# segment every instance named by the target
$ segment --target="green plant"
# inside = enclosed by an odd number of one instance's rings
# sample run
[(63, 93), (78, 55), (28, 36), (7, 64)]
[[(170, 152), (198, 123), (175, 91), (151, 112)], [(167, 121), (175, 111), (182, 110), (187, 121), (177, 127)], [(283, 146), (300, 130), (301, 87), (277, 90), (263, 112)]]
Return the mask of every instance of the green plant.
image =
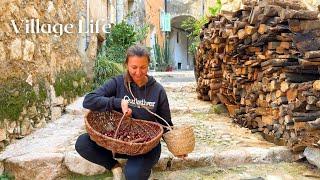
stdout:
[(223, 104), (216, 104), (218, 105), (213, 105), (211, 111), (209, 112), (212, 112), (216, 114), (228, 113), (227, 109), (226, 108)]
[(5, 172), (5, 174), (4, 172), (1, 176), (0, 174), (0, 180), (13, 180), (16, 178), (14, 176), (10, 174)]
[[(203, 16), (198, 19), (195, 19), (190, 17), (183, 21), (181, 26), (188, 32), (189, 32), (188, 37), (191, 41), (192, 42), (188, 50), (190, 53), (194, 54), (194, 53), (200, 42), (200, 38), (199, 36), (201, 32), (203, 25), (207, 23), (208, 22), (208, 18), (205, 16)], [(221, 0), (217, 0), (214, 6), (213, 7), (209, 7), (209, 11), (211, 16), (215, 16), (221, 11), (222, 5)]]
[(44, 84), (44, 80), (38, 80), (39, 84), (39, 91), (40, 92), (36, 93), (32, 86), (28, 84), (28, 83), (21, 79), (15, 78), (11, 78), (11, 79), (7, 81), (0, 84), (0, 95), (1, 93), (0, 100), (0, 114), (0, 120), (2, 120), (6, 119), (14, 121), (19, 119), (20, 114), (23, 110), (24, 107), (28, 107), (37, 104), (40, 106), (43, 104), (47, 97), (47, 94), (46, 89)]
[(139, 42), (140, 42), (145, 39), (150, 27), (150, 25), (148, 24), (144, 24), (143, 26), (139, 27), (135, 27), (136, 37), (136, 41)]
[(209, 11), (212, 16), (216, 16), (219, 12), (220, 13), (222, 6), (221, 0), (217, 0), (214, 6), (213, 7), (209, 7)]
[(116, 62), (110, 61), (109, 62), (105, 56), (98, 55), (97, 59), (95, 62), (94, 77), (93, 88), (96, 88), (102, 85), (107, 80), (116, 75), (123, 73), (124, 69), (122, 65), (122, 64)]
[(74, 70), (70, 71), (66, 71), (60, 72), (57, 76), (54, 84), (54, 88), (56, 93), (56, 96), (61, 96), (65, 98), (70, 102), (71, 99), (76, 97), (77, 96), (81, 96), (92, 89), (91, 83), (87, 78), (86, 73), (82, 70)]
[(98, 53), (101, 53), (101, 56), (105, 56), (110, 61), (116, 62), (118, 63), (122, 63), (125, 57), (125, 52), (127, 48), (134, 44), (136, 41), (136, 34), (134, 30), (134, 26), (128, 24), (123, 21), (121, 23), (117, 24), (111, 28), (111, 32), (105, 41), (104, 46), (103, 44), (101, 51)]
[(144, 25), (143, 27), (135, 28), (134, 26), (122, 21), (121, 23), (117, 24), (111, 28), (111, 31), (109, 35), (105, 41), (99, 52), (102, 56), (106, 56), (107, 60), (119, 63), (123, 63), (123, 62), (125, 58), (125, 53), (128, 48), (134, 44), (135, 44), (143, 39), (144, 39), (149, 27), (148, 25)]
[(107, 37), (100, 49), (95, 62), (94, 69), (94, 77), (93, 84), (94, 88), (101, 86), (104, 82), (112, 77), (123, 73), (124, 69), (122, 65), (125, 59), (126, 51), (129, 47), (144, 39), (149, 27), (147, 24), (142, 27), (135, 27), (129, 24), (124, 21), (120, 22), (122, 23), (117, 24), (111, 28), (111, 32)]
[(199, 36), (201, 31), (204, 24), (207, 23), (208, 19), (208, 18), (204, 16), (198, 19), (195, 19), (190, 17), (183, 21), (181, 26), (188, 32), (191, 32), (187, 35), (191, 42), (192, 42), (188, 49), (189, 52), (193, 54), (196, 50), (196, 49), (200, 42), (200, 38)]
[(169, 47), (168, 42), (166, 39), (163, 46), (163, 48), (159, 45), (158, 41), (158, 37), (156, 36), (155, 36), (155, 43), (153, 48), (154, 50), (154, 57), (155, 61), (157, 64), (157, 70), (160, 71), (165, 71), (168, 66), (170, 66), (172, 61), (171, 60)]

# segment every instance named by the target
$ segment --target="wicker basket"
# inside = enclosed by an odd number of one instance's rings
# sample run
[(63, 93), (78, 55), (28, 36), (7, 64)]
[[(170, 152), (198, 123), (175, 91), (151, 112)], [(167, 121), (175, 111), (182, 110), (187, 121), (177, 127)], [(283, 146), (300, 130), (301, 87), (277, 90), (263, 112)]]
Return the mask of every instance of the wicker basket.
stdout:
[[(157, 123), (152, 122), (148, 121), (135, 119), (133, 120), (125, 116), (121, 123), (119, 126), (120, 121), (122, 117), (122, 114), (114, 111), (110, 112), (99, 112), (89, 111), (85, 118), (85, 123), (86, 129), (91, 139), (101, 146), (107, 149), (112, 151), (114, 153), (131, 155), (131, 156), (143, 154), (147, 153), (151, 150), (158, 144), (163, 133), (163, 127)], [(104, 135), (106, 131), (111, 130), (117, 130), (118, 124), (120, 129), (128, 128), (132, 131), (137, 132), (142, 132), (148, 136), (151, 140), (142, 143), (128, 142), (117, 139)]]
[(190, 153), (194, 150), (195, 144), (195, 138), (192, 126), (188, 125), (183, 125), (185, 126), (177, 127), (173, 127), (175, 128), (171, 130), (164, 134), (163, 136), (168, 148), (171, 153), (176, 156), (189, 154)]

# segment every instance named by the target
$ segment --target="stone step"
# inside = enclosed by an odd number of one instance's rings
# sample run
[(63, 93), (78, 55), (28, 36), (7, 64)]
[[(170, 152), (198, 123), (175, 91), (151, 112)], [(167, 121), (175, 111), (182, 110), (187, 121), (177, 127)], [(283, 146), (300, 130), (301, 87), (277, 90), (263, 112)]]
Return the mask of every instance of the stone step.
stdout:
[[(70, 172), (89, 176), (94, 175), (101, 174), (106, 172), (105, 168), (87, 161), (74, 151), (69, 151), (67, 152), (62, 152), (58, 153), (50, 152), (33, 152), (9, 158), (5, 160), (4, 165), (5, 169), (16, 177), (16, 179), (42, 179), (46, 177), (45, 179), (53, 179), (64, 176), (70, 173)], [(284, 147), (273, 147), (268, 149), (262, 148), (243, 148), (236, 150), (232, 150), (222, 151), (218, 153), (211, 152), (192, 152), (185, 160), (174, 157), (168, 154), (162, 153), (159, 161), (153, 169), (157, 171), (178, 170), (199, 167), (212, 166), (212, 165), (220, 167), (231, 167), (246, 164), (276, 163), (281, 162), (291, 162), (294, 160), (292, 155), (288, 149)], [(125, 160), (120, 162), (125, 163)]]
[[(247, 147), (249, 148), (242, 148), (235, 150), (227, 150), (219, 152), (194, 152), (190, 153), (186, 159), (174, 158), (172, 154), (166, 152), (166, 151), (161, 154), (160, 159), (154, 168), (155, 171), (179, 170), (191, 168), (211, 166), (226, 167), (232, 167), (245, 164), (264, 164), (284, 162), (292, 162), (295, 160), (296, 156), (292, 154), (286, 147), (281, 147), (259, 148)], [(85, 160), (79, 155), (75, 151), (66, 153), (64, 162), (68, 170), (75, 173), (85, 175), (89, 174), (94, 175), (105, 173), (104, 168), (100, 166), (91, 163)], [(126, 161), (120, 159), (121, 164), (125, 164)]]
[(86, 113), (87, 111), (88, 113), (88, 110), (84, 108), (83, 108), (82, 104), (84, 99), (84, 97), (79, 97), (76, 101), (71, 104), (65, 107), (67, 108), (65, 110), (67, 114), (77, 115), (81, 115)]

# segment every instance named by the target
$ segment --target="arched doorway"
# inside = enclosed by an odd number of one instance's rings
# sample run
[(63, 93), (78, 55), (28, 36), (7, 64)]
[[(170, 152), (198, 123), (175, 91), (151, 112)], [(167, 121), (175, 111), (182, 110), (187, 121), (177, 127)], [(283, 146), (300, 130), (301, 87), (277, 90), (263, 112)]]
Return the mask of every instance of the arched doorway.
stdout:
[(189, 34), (181, 25), (183, 21), (189, 18), (195, 18), (189, 15), (178, 15), (180, 16), (173, 17), (171, 20), (171, 31), (169, 35), (169, 44), (171, 52), (171, 57), (173, 65), (176, 70), (190, 70), (194, 69), (194, 58), (192, 54), (188, 52), (188, 49), (192, 42), (191, 43), (187, 36)]

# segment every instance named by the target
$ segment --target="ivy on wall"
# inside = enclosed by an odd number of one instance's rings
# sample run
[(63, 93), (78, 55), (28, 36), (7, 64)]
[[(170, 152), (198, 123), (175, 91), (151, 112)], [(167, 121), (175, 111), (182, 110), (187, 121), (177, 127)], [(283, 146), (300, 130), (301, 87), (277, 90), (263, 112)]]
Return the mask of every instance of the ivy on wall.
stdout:
[(0, 95), (1, 93), (0, 100), (0, 119), (2, 122), (5, 118), (6, 119), (13, 121), (18, 120), (21, 112), (22, 112), (24, 107), (28, 107), (33, 105), (35, 104), (39, 104), (44, 103), (47, 97), (47, 92), (45, 86), (44, 81), (39, 81), (39, 90), (40, 91), (36, 92), (33, 87), (26, 82), (24, 80), (15, 78), (11, 78), (11, 79), (7, 81), (2, 83), (2, 85), (0, 85)]
[(86, 74), (83, 70), (74, 70), (72, 71), (68, 71), (60, 72), (57, 76), (54, 85), (53, 85), (55, 90), (56, 96), (61, 96), (66, 99), (67, 99), (69, 104), (72, 100), (72, 99), (78, 96), (81, 96), (88, 92), (92, 90), (92, 86), (91, 81), (88, 80)]
[[(41, 108), (44, 108), (44, 104), (48, 96), (44, 78), (35, 82), (38, 82), (37, 86), (32, 86), (23, 80), (16, 78), (12, 78), (0, 84), (0, 121), (7, 119), (11, 121), (15, 121), (19, 119), (20, 115), (23, 110), (23, 108), (30, 107), (34, 105), (41, 111)], [(91, 91), (92, 87), (91, 83), (86, 77), (86, 73), (81, 70), (76, 70), (74, 71), (66, 72), (62, 72), (57, 76), (55, 81), (54, 86), (56, 92), (56, 96), (61, 96), (65, 98), (70, 102), (74, 97), (81, 96), (90, 91)]]

